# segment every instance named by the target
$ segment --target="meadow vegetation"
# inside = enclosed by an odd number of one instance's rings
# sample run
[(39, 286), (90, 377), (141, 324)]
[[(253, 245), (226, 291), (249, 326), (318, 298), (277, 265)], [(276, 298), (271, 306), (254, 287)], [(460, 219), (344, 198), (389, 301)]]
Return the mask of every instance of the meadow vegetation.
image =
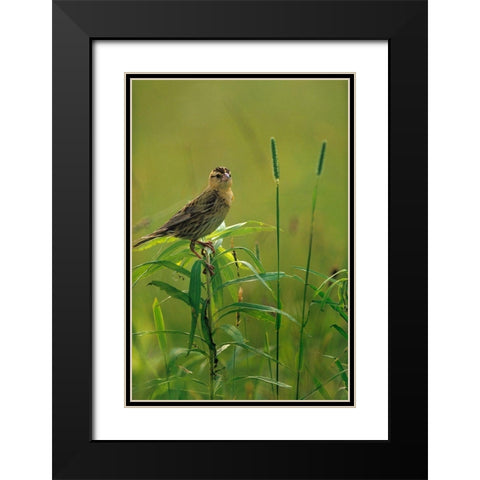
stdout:
[[(202, 261), (189, 252), (189, 241), (168, 237), (158, 238), (133, 250), (132, 257), (132, 396), (135, 400), (342, 400), (348, 399), (348, 319), (348, 222), (347, 89), (343, 82), (314, 82), (304, 86), (298, 102), (290, 105), (287, 93), (300, 85), (251, 82), (233, 82), (220, 86), (159, 84), (143, 82), (133, 89), (132, 238), (137, 238), (157, 227), (201, 189), (211, 168), (222, 164), (232, 170), (235, 201), (225, 223), (205, 239), (214, 242), (215, 253), (205, 248)], [(240, 139), (249, 139), (258, 161), (219, 159), (204, 168), (198, 184), (192, 185), (189, 194), (181, 189), (196, 176), (197, 164), (184, 174), (184, 162), (175, 166), (167, 161), (159, 178), (167, 178), (184, 186), (177, 190), (167, 184), (163, 195), (157, 192), (147, 171), (152, 167), (151, 155), (144, 152), (145, 145), (152, 142), (152, 132), (146, 127), (147, 97), (161, 88), (166, 89), (160, 97), (165, 104), (172, 90), (185, 100), (195, 98), (195, 91), (203, 88), (225, 101), (208, 113), (214, 119), (221, 109), (229, 112)], [(292, 154), (291, 134), (286, 136), (286, 149), (282, 150), (283, 138), (258, 140), (262, 130), (243, 109), (257, 103), (259, 90), (284, 100), (284, 108), (294, 111), (305, 107), (309, 100), (327, 97), (320, 120), (283, 114), (282, 118), (303, 126), (320, 123), (329, 139), (328, 148), (316, 133), (301, 154)], [(326, 117), (334, 102), (339, 110), (327, 122)], [(281, 121), (271, 113), (267, 128), (271, 128)], [(192, 123), (192, 142), (199, 142), (199, 133)], [(205, 269), (205, 261), (215, 266), (214, 276)], [(190, 116), (184, 111), (185, 116), (175, 120), (188, 123)], [(246, 102), (229, 103), (242, 94)], [(159, 162), (166, 157), (158, 144)], [(164, 205), (161, 212), (151, 204)], [(261, 161), (268, 159), (268, 169)], [(192, 153), (188, 145), (183, 151)]]

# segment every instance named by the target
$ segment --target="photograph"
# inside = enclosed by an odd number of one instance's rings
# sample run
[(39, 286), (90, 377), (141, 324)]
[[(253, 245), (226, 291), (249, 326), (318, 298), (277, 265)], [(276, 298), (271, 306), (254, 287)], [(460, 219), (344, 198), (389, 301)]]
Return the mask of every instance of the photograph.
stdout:
[(126, 73), (125, 78), (126, 277), (125, 362), (126, 406), (201, 404), (354, 406), (354, 97), (354, 73), (267, 74), (184, 74)]

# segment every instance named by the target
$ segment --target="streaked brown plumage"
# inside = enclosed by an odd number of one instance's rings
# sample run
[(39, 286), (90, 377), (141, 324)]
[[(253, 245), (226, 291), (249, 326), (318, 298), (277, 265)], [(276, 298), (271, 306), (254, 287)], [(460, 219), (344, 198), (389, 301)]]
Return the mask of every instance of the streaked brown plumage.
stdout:
[[(158, 229), (150, 234), (143, 237), (133, 246), (136, 247), (155, 238), (166, 236), (173, 236), (191, 240), (190, 248), (197, 257), (202, 258), (195, 250), (196, 243), (210, 248), (214, 252), (212, 242), (202, 242), (197, 240), (212, 232), (223, 222), (230, 208), (233, 198), (233, 193), (231, 189), (232, 181), (231, 175), (229, 169), (225, 167), (217, 167), (209, 174), (209, 183), (205, 190), (199, 195), (187, 204)], [(214, 271), (209, 267), (210, 272)]]

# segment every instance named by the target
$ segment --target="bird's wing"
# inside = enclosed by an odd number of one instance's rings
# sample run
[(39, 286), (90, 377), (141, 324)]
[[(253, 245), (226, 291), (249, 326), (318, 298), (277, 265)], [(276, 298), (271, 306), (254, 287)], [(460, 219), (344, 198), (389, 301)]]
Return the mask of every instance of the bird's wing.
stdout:
[(206, 192), (204, 192), (188, 203), (179, 211), (170, 218), (161, 228), (164, 229), (168, 229), (190, 220), (200, 215), (208, 214), (214, 207), (216, 199), (216, 194), (210, 194), (206, 195)]
[(191, 213), (186, 212), (183, 210), (181, 210), (171, 217), (161, 228), (166, 229), (168, 229), (172, 227), (180, 224), (191, 219), (192, 216)]

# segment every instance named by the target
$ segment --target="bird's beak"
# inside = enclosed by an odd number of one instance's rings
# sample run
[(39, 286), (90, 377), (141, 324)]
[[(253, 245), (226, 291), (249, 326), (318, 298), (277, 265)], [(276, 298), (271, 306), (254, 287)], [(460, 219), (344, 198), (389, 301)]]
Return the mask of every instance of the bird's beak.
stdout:
[(223, 174), (224, 180), (224, 181), (228, 181), (230, 179), (231, 175), (229, 173), (225, 173)]

